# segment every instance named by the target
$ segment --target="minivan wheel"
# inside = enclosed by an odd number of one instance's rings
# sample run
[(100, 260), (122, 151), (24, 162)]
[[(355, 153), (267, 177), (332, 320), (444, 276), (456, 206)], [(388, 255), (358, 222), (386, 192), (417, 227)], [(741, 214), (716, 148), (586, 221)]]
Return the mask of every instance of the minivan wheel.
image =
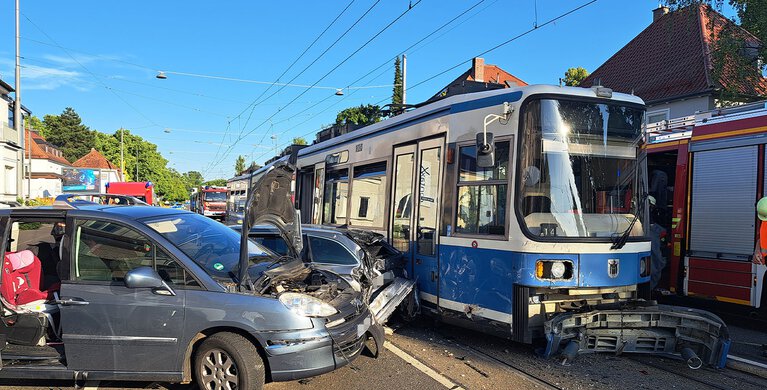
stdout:
[(265, 371), (263, 362), (255, 346), (247, 339), (237, 334), (222, 332), (207, 338), (202, 342), (195, 355), (194, 365), (195, 369), (195, 379), (200, 389), (211, 390), (262, 389), (264, 383)]

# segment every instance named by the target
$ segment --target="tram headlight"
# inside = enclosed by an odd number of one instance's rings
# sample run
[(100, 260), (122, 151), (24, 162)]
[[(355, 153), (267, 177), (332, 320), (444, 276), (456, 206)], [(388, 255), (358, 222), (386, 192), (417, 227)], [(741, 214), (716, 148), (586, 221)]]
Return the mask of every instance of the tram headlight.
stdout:
[(556, 261), (551, 263), (551, 274), (554, 278), (559, 279), (563, 277), (565, 273), (566, 268), (564, 263), (560, 261)]
[(644, 257), (640, 259), (640, 277), (646, 277), (650, 275), (651, 271), (651, 258), (649, 257)]
[(573, 274), (573, 262), (568, 260), (538, 260), (536, 263), (536, 277), (539, 279), (545, 279), (568, 280), (572, 278)]

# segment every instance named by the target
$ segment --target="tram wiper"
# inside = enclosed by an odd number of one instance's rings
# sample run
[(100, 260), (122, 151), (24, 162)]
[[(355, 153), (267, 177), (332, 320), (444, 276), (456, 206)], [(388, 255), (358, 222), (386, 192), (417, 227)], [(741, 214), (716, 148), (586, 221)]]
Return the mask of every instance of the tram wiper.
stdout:
[(648, 194), (644, 193), (640, 201), (640, 207), (637, 208), (637, 212), (627, 228), (620, 236), (613, 235), (612, 245), (610, 248), (611, 250), (620, 249), (624, 247), (633, 228), (640, 215), (644, 212), (645, 202), (646, 204)]

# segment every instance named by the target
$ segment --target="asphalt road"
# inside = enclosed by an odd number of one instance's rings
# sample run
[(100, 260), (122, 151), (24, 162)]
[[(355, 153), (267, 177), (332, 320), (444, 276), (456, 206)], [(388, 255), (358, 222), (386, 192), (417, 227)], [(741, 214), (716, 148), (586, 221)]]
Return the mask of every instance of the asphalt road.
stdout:
[[(581, 356), (570, 365), (564, 367), (558, 360), (545, 360), (536, 356), (532, 347), (446, 325), (441, 325), (424, 320), (401, 326), (394, 325), (394, 334), (387, 334), (388, 346), (378, 359), (362, 355), (351, 365), (330, 373), (306, 380), (267, 384), (265, 390), (362, 389), (366, 390), (453, 389), (625, 389), (629, 383), (632, 388), (645, 389), (767, 389), (767, 379), (731, 369), (716, 370), (708, 368), (692, 371), (680, 360), (647, 356), (617, 356), (602, 354)], [(44, 390), (57, 389), (73, 389), (72, 382), (34, 382), (0, 381), (2, 389)], [(190, 386), (175, 386), (145, 383), (123, 383), (90, 383), (89, 387), (116, 389), (160, 388), (189, 390)], [(759, 333), (748, 336), (753, 340), (767, 340), (767, 334)]]

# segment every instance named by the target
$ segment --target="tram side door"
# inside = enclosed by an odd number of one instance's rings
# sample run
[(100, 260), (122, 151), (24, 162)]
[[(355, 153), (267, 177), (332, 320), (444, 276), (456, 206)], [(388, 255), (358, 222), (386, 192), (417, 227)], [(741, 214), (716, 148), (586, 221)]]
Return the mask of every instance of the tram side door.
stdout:
[(314, 171), (312, 187), (309, 191), (312, 191), (312, 203), (310, 223), (315, 224), (321, 224), (323, 202), (322, 202), (324, 190), (325, 172), (325, 161), (318, 163), (314, 166)]
[(392, 192), (390, 230), (391, 244), (404, 253), (408, 262), (408, 272), (416, 281), (422, 299), (437, 305), (438, 289), (438, 262), (439, 210), (442, 180), (443, 150), (444, 140), (442, 138), (422, 141), (418, 143), (395, 148), (393, 164), (394, 168)]

